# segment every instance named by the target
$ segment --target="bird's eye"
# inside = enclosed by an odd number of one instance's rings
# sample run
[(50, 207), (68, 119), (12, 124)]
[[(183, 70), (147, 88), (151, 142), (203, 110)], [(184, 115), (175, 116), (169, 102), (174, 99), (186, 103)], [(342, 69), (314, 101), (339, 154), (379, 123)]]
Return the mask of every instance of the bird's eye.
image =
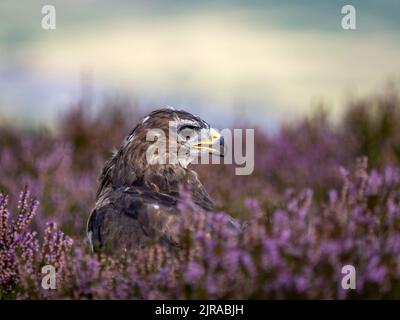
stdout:
[(198, 129), (198, 127), (191, 125), (184, 125), (179, 129), (179, 133), (181, 137), (182, 137), (186, 140), (190, 140), (194, 135), (196, 130)]

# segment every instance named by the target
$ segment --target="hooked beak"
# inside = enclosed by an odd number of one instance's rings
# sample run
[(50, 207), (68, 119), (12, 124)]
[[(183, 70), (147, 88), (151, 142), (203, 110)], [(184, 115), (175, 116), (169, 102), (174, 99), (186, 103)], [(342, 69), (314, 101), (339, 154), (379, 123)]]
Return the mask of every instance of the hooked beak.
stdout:
[(201, 134), (200, 139), (198, 142), (190, 147), (197, 150), (203, 150), (208, 151), (209, 154), (212, 154), (216, 156), (223, 157), (224, 157), (225, 148), (223, 136), (215, 129), (211, 128), (206, 130)]

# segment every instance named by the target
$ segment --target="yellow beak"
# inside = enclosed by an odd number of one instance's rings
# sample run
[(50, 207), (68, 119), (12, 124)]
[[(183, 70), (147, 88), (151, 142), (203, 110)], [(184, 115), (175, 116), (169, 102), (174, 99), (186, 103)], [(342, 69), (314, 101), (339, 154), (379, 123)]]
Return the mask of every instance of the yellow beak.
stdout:
[[(193, 150), (194, 149), (203, 150), (209, 151), (210, 154), (212, 154), (223, 157), (225, 152), (221, 152), (220, 148), (224, 146), (224, 140), (220, 133), (216, 130), (212, 128), (210, 128), (207, 133), (204, 139), (200, 139), (196, 145), (192, 145)], [(217, 147), (218, 149), (215, 148)]]

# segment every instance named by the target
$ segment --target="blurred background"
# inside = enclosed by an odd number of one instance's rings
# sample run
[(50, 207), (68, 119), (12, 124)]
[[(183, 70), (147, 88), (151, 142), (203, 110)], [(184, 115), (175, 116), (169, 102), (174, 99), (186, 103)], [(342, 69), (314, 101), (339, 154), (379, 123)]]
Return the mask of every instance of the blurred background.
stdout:
[[(399, 298), (400, 274), (400, 0), (312, 1), (308, 0), (254, 1), (116, 1), (0, 0), (0, 222), (9, 221), (0, 228), (0, 258), (0, 286), (0, 298), (35, 298), (43, 295), (17, 282), (17, 254), (32, 258), (32, 248), (24, 245), (27, 235), (16, 237), (22, 249), (16, 251), (14, 243), (4, 247), (1, 242), (8, 227), (14, 239), (14, 224), (9, 219), (8, 202), (13, 220), (19, 215), (31, 219), (33, 214), (18, 208), (20, 191), (24, 190), (40, 202), (39, 211), (28, 227), (41, 237), (46, 235), (48, 222), (54, 222), (75, 242), (65, 290), (55, 296), (63, 298), (157, 298), (161, 297), (238, 298), (344, 298), (346, 294), (338, 286), (337, 277), (343, 265), (350, 263), (357, 266), (357, 291), (348, 292), (347, 297)], [(235, 176), (235, 165), (199, 165), (194, 167), (206, 189), (216, 203), (216, 209), (249, 224), (250, 244), (238, 249), (220, 237), (226, 251), (218, 249), (221, 264), (209, 263), (214, 257), (202, 260), (201, 264), (211, 266), (192, 293), (184, 281), (181, 294), (175, 286), (162, 293), (156, 279), (170, 280), (165, 273), (148, 273), (149, 290), (131, 279), (140, 279), (82, 252), (89, 250), (86, 235), (87, 220), (95, 202), (98, 175), (112, 151), (146, 112), (168, 105), (183, 108), (200, 116), (217, 128), (255, 128), (255, 171), (249, 176)], [(341, 8), (350, 3), (356, 8), (356, 30), (343, 30)], [(42, 30), (43, 5), (53, 5), (56, 10), (56, 30)], [(153, 270), (146, 261), (160, 261), (149, 250), (140, 261), (133, 258), (139, 269)], [(242, 267), (225, 257), (240, 257)], [(34, 271), (29, 263), (24, 266), (30, 278)], [(1, 292), (15, 286), (18, 295)], [(111, 282), (104, 282), (103, 274), (109, 274)], [(190, 264), (181, 266), (193, 273)], [(269, 267), (262, 261), (274, 261)]]
[[(91, 112), (99, 109), (107, 100), (124, 101), (124, 105), (140, 104), (145, 110), (167, 105), (182, 107), (201, 116), (214, 125), (228, 126), (239, 119), (244, 119), (273, 132), (281, 122), (307, 115), (323, 104), (333, 120), (344, 111), (346, 101), (378, 91), (389, 83), (398, 83), (400, 76), (400, 2), (396, 0), (375, 1), (371, 0), (351, 0), (357, 11), (357, 30), (344, 30), (341, 26), (341, 8), (349, 1), (207, 1), (134, 1), (120, 0), (114, 1), (2, 0), (0, 4), (0, 120), (26, 127), (42, 125), (54, 126), (55, 119), (78, 100), (85, 100), (85, 107)], [(41, 29), (42, 5), (53, 4), (56, 9), (56, 30)]]

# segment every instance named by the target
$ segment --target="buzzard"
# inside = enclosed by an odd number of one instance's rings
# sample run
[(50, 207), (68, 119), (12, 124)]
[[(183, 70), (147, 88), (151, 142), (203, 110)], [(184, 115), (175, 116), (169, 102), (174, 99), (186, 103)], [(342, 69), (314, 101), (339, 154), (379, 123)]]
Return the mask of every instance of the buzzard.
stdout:
[[(180, 199), (180, 191), (182, 187), (189, 190), (194, 204), (204, 211), (213, 211), (214, 203), (199, 180), (198, 175), (186, 167), (197, 157), (207, 154), (223, 156), (223, 139), (220, 133), (200, 118), (182, 110), (168, 109), (161, 109), (152, 112), (143, 119), (130, 133), (125, 139), (119, 149), (105, 165), (100, 176), (95, 205), (88, 220), (87, 231), (91, 246), (94, 251), (116, 252), (122, 249), (127, 250), (140, 247), (150, 242), (174, 247), (178, 245), (177, 234), (177, 227), (179, 223), (180, 215), (177, 205)], [(168, 146), (165, 149), (158, 147), (163, 144)], [(174, 140), (176, 144), (169, 144)]]

